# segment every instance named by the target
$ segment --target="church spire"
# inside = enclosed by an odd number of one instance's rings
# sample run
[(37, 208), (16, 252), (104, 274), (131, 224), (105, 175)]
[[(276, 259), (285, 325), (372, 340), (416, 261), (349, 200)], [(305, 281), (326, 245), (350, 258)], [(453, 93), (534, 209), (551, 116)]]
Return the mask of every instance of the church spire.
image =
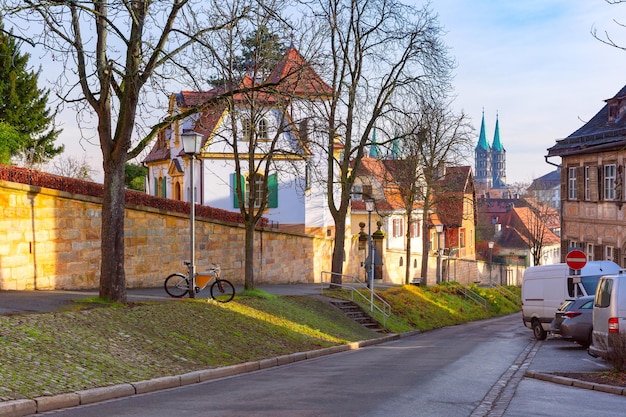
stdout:
[(487, 151), (489, 150), (489, 146), (487, 142), (485, 128), (484, 109), (483, 109), (481, 126), (478, 144), (477, 145), (477, 150), (480, 149)]
[[(496, 116), (496, 120), (494, 138), (492, 146), (492, 149), (495, 151), (500, 152), (504, 150), (503, 146), (500, 139), (499, 125), (498, 114)], [(484, 114), (483, 116), (483, 121), (484, 119)]]
[(376, 127), (373, 127), (373, 130), (372, 139), (369, 151), (369, 157), (372, 158), (379, 158), (381, 155), (380, 151), (378, 147), (376, 133)]

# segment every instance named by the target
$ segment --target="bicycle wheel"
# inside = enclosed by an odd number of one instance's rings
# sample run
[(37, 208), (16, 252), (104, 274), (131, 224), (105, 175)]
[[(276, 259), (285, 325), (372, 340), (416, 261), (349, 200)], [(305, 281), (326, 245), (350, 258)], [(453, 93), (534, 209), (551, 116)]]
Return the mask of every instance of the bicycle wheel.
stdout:
[(176, 298), (180, 298), (186, 295), (189, 289), (189, 285), (186, 276), (180, 273), (174, 273), (167, 277), (164, 283), (164, 288), (167, 293), (171, 296)]
[(210, 289), (211, 297), (216, 301), (225, 303), (231, 301), (234, 297), (235, 293), (235, 289), (233, 285), (228, 280), (222, 279), (218, 279), (211, 285)]

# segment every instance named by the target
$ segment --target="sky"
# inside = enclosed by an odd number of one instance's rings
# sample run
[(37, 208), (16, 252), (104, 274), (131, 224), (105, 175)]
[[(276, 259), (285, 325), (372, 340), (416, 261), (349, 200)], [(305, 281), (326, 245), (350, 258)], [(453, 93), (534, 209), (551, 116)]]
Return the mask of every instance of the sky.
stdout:
[[(603, 36), (606, 31), (617, 43), (626, 47), (626, 28), (620, 27), (614, 20), (626, 23), (626, 5), (612, 5), (603, 0), (432, 0), (431, 5), (445, 31), (444, 40), (457, 62), (453, 84), (456, 97), (452, 107), (469, 115), (475, 128), (477, 142), (483, 110), (487, 137), (490, 144), (493, 140), (497, 116), (499, 120), (500, 137), (506, 152), (507, 183), (529, 183), (534, 179), (552, 171), (556, 168), (544, 161), (547, 149), (579, 128), (602, 108), (605, 100), (614, 96), (626, 83), (626, 51), (606, 45), (593, 37), (592, 30)], [(550, 162), (560, 165), (560, 158), (551, 158)]]
[[(602, 108), (605, 100), (614, 96), (625, 84), (626, 52), (603, 44), (592, 36), (593, 27), (602, 35), (606, 31), (620, 44), (626, 46), (626, 29), (615, 23), (613, 19), (626, 23), (626, 5), (612, 5), (603, 0), (431, 0), (431, 9), (437, 14), (444, 29), (443, 39), (456, 61), (453, 84), (456, 97), (453, 103), (455, 110), (464, 112), (472, 119), (477, 143), (481, 120), (484, 111), (487, 139), (491, 144), (498, 115), (501, 141), (506, 151), (507, 183), (528, 183), (556, 168), (544, 161), (547, 149), (579, 128)], [(66, 145), (66, 154), (81, 159), (85, 157), (92, 167), (101, 171), (101, 153), (96, 140), (77, 142), (80, 135), (72, 112), (64, 112), (59, 119), (64, 130), (58, 141)], [(551, 163), (560, 164), (560, 158), (551, 158)], [(103, 181), (100, 172), (93, 179)], [(472, 154), (468, 164), (474, 166)]]

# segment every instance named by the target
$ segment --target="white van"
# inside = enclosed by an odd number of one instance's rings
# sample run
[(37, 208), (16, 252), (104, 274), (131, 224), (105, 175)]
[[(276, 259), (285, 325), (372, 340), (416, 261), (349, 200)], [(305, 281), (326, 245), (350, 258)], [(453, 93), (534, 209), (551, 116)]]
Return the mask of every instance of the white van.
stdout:
[(580, 274), (574, 276), (573, 271), (564, 263), (530, 267), (525, 270), (522, 286), (522, 309), (524, 326), (533, 329), (534, 337), (538, 340), (544, 340), (551, 327), (551, 323), (559, 306), (565, 299), (594, 294), (600, 277), (609, 274), (617, 274), (621, 267), (612, 261), (590, 261), (580, 270)]
[(614, 334), (626, 333), (626, 271), (622, 270), (618, 274), (614, 275), (605, 276), (600, 279), (594, 303), (593, 314), (593, 321), (592, 344), (588, 350), (589, 354), (595, 357), (601, 357), (605, 358), (611, 349), (609, 335)]

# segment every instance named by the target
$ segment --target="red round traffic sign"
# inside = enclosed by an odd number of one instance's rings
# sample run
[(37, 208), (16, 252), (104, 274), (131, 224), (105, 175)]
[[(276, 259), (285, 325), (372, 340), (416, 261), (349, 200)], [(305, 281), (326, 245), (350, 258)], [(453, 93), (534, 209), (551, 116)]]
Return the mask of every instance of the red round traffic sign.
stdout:
[(587, 257), (583, 251), (575, 249), (569, 252), (566, 256), (566, 263), (571, 269), (578, 270), (582, 269), (586, 265), (587, 261)]

